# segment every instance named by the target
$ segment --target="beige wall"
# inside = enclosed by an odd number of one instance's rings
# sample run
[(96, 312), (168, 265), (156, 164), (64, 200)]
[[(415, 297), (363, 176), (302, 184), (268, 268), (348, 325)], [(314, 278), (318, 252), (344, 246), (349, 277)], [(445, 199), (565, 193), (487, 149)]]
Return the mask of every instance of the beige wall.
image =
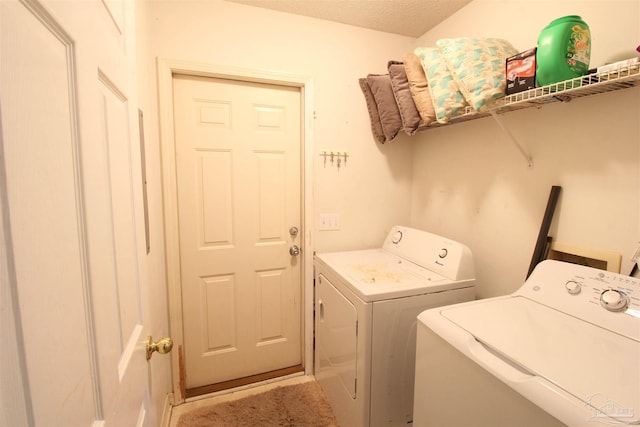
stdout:
[[(629, 260), (640, 240), (639, 223), (639, 208), (640, 87), (553, 105), (506, 114), (501, 119), (533, 157), (534, 165), (531, 169), (515, 147), (490, 117), (450, 127), (426, 131), (413, 140), (414, 152), (411, 222), (414, 226), (431, 230), (465, 242), (471, 247), (476, 261), (479, 296), (484, 297), (513, 292), (525, 279), (552, 184), (563, 186), (550, 234), (558, 241), (585, 247), (620, 252), (623, 257), (622, 272), (628, 274), (632, 266)], [(592, 67), (607, 61), (633, 57), (640, 40), (640, 2), (635, 1), (500, 1), (476, 0), (453, 17), (420, 38), (417, 45), (432, 46), (438, 38), (459, 36), (500, 37), (508, 39), (519, 51), (534, 47), (539, 33), (552, 19), (569, 14), (578, 14), (589, 24), (592, 34)]]
[[(156, 58), (192, 61), (312, 77), (314, 86), (313, 163), (314, 248), (319, 251), (344, 250), (378, 246), (393, 223), (408, 224), (468, 243), (475, 255), (479, 296), (484, 297), (512, 292), (524, 281), (551, 185), (563, 186), (551, 234), (561, 242), (621, 252), (625, 273), (632, 267), (628, 259), (640, 240), (639, 201), (640, 88), (632, 89), (504, 115), (503, 121), (531, 154), (535, 163), (531, 169), (491, 118), (425, 131), (413, 137), (399, 136), (393, 143), (381, 145), (373, 141), (364, 101), (356, 80), (370, 73), (384, 73), (388, 59), (397, 59), (417, 46), (432, 46), (438, 38), (454, 36), (493, 36), (507, 38), (521, 51), (535, 45), (540, 30), (556, 17), (578, 12), (590, 25), (593, 35), (592, 65), (633, 56), (633, 50), (640, 42), (640, 3), (635, 0), (625, 2), (605, 1), (554, 1), (476, 0), (419, 40), (219, 1), (143, 0), (137, 3), (138, 19), (139, 97), (145, 118), (152, 252), (154, 270), (148, 274), (158, 283), (153, 312), (166, 312), (159, 133), (156, 68)], [(319, 213), (340, 213), (342, 230), (329, 232), (316, 231)], [(321, 151), (349, 151), (348, 165), (339, 170), (322, 163)], [(164, 379), (152, 379), (156, 399), (171, 388)], [(167, 333), (166, 319), (158, 319), (154, 336)]]
[[(149, 84), (155, 84), (155, 58), (192, 61), (311, 77), (313, 81), (313, 96), (315, 112), (313, 123), (313, 146), (309, 148), (313, 157), (315, 182), (313, 198), (316, 231), (319, 213), (336, 213), (340, 215), (341, 231), (314, 232), (314, 248), (322, 251), (378, 246), (392, 225), (409, 222), (412, 143), (403, 141), (387, 146), (378, 145), (372, 138), (363, 96), (358, 85), (358, 78), (370, 73), (386, 73), (387, 60), (413, 48), (416, 39), (378, 32), (216, 0), (200, 1), (149, 1), (145, 2), (150, 40), (147, 61)], [(349, 152), (348, 163), (339, 169), (324, 165), (321, 151)], [(149, 120), (155, 120), (155, 98), (149, 105)]]

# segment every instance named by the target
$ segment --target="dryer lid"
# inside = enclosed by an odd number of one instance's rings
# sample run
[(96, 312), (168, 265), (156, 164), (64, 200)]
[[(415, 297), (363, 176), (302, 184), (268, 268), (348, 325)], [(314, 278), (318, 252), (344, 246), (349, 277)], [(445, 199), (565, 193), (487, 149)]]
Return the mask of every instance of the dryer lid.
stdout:
[(371, 249), (367, 250), (339, 252), (316, 254), (316, 261), (321, 262), (333, 270), (343, 278), (346, 285), (364, 301), (369, 302), (424, 294), (473, 286), (473, 280), (461, 281), (453, 281), (432, 271), (393, 254), (383, 249)]
[(582, 401), (593, 411), (594, 418), (611, 420), (608, 416), (626, 424), (636, 423), (640, 415), (640, 342), (620, 335), (520, 296), (514, 297), (489, 299), (459, 306), (453, 306), (439, 310), (442, 316), (466, 331), (491, 350), (526, 371), (543, 378)]

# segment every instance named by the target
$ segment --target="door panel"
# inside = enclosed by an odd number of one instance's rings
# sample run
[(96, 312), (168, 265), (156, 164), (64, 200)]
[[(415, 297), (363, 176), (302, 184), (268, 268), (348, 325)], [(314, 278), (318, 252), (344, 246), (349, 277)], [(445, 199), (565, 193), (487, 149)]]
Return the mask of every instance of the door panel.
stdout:
[(289, 247), (301, 238), (288, 233), (290, 226), (300, 227), (301, 218), (300, 115), (300, 90), (296, 88), (201, 77), (174, 76), (174, 104), (178, 206), (182, 283), (184, 342), (186, 366), (186, 388), (193, 388), (302, 364), (301, 319), (301, 262), (289, 253)]
[(202, 195), (202, 210), (198, 212), (198, 222), (202, 228), (200, 246), (211, 246), (230, 245), (232, 241), (232, 227), (233, 223), (232, 206), (232, 198), (233, 190), (229, 184), (232, 182), (231, 178), (232, 160), (230, 151), (197, 151), (201, 179), (199, 183)]
[[(16, 308), (25, 360), (23, 373), (29, 388), (27, 406), (33, 412), (27, 416), (37, 425), (89, 425), (94, 413), (90, 367), (84, 310), (88, 279), (83, 268), (86, 256), (81, 228), (82, 219), (78, 212), (81, 200), (76, 184), (78, 177), (78, 142), (73, 124), (77, 117), (73, 96), (73, 71), (66, 60), (73, 47), (59, 27), (53, 24), (43, 25), (32, 11), (19, 3), (3, 3), (1, 7), (2, 51), (2, 154), (6, 171), (5, 195), (8, 206), (2, 206), (4, 220), (9, 222), (8, 232), (11, 237), (11, 245), (6, 252), (15, 275), (6, 286), (12, 289), (19, 304)], [(67, 359), (73, 370), (60, 369), (59, 364), (64, 355), (67, 341), (84, 350), (71, 353)], [(46, 76), (33, 75), (26, 83), (19, 74), (26, 70), (50, 69)], [(9, 37), (15, 37), (15, 43), (8, 43)]]
[[(108, 273), (98, 279), (102, 294), (112, 294), (111, 304), (107, 305), (101, 298), (94, 301), (96, 321), (101, 316), (101, 322), (96, 324), (98, 371), (100, 375), (100, 385), (106, 419), (110, 419), (108, 413), (115, 417), (110, 420), (114, 426), (134, 421), (120, 418), (123, 405), (130, 405), (127, 399), (134, 398), (140, 406), (129, 417), (145, 411), (142, 405), (145, 396), (147, 377), (146, 357), (143, 353), (144, 332), (138, 259), (142, 249), (137, 238), (137, 230), (134, 181), (132, 155), (133, 148), (130, 132), (130, 108), (128, 100), (120, 90), (103, 75), (99, 75), (102, 127), (100, 150), (105, 154), (105, 179), (102, 185), (105, 190), (103, 203), (111, 207), (105, 216), (103, 225), (110, 241), (100, 252), (100, 260), (93, 262), (105, 263), (104, 268)], [(127, 392), (121, 396), (123, 390)]]
[(135, 93), (129, 46), (130, 27), (121, 24), (132, 19), (132, 5), (122, 1), (45, 2), (8, 0), (0, 2), (2, 129), (0, 141), (0, 170), (4, 168), (6, 179), (0, 188), (3, 218), (2, 264), (15, 273), (2, 276), (2, 306), (9, 303), (5, 296), (10, 294), (15, 318), (15, 356), (24, 359), (18, 378), (7, 384), (5, 366), (0, 367), (3, 403), (10, 392), (24, 395), (24, 414), (1, 420), (8, 425), (87, 426), (97, 422), (104, 426), (144, 425), (148, 422), (147, 393), (148, 373), (145, 352), (142, 288), (147, 286), (139, 272), (143, 237), (140, 163), (135, 109), (130, 96)]

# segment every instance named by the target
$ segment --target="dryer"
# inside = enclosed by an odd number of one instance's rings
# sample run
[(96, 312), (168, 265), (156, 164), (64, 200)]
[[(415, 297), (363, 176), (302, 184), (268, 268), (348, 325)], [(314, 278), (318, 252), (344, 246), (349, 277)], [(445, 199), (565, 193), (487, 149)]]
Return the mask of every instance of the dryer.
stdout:
[(640, 425), (640, 279), (588, 267), (557, 261), (546, 260), (540, 263), (519, 290), (509, 295), (427, 310), (418, 316), (414, 427), (443, 426), (518, 426), (522, 427)]
[(333, 409), (339, 424), (346, 427), (383, 426), (406, 426), (412, 424), (416, 328), (416, 316), (427, 308), (473, 300), (475, 277), (471, 251), (464, 244), (424, 231), (402, 226), (394, 226), (380, 248), (315, 254), (315, 375)]

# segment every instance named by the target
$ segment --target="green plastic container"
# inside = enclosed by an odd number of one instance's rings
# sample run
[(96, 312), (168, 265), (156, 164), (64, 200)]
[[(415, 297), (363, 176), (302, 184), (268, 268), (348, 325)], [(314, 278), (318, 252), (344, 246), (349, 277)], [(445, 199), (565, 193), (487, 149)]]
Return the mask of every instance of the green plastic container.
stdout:
[(591, 46), (590, 30), (587, 24), (578, 15), (570, 15), (556, 19), (541, 31), (538, 40), (536, 59), (536, 78), (537, 86), (543, 86), (579, 77), (588, 73), (589, 66)]

